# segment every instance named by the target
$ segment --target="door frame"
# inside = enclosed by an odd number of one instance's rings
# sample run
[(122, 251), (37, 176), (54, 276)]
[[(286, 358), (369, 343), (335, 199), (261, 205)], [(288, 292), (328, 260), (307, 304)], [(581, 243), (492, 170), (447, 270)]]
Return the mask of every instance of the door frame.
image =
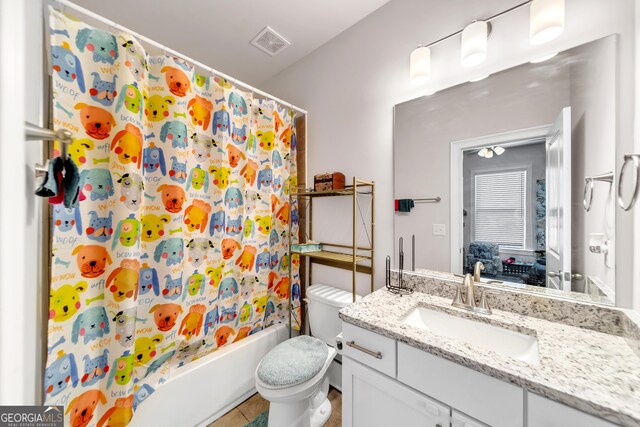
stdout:
[(469, 139), (454, 141), (450, 143), (450, 248), (450, 269), (453, 274), (463, 274), (463, 196), (463, 166), (464, 152), (492, 145), (499, 145), (505, 147), (510, 147), (529, 144), (537, 140), (544, 141), (553, 124), (546, 125), (499, 133)]

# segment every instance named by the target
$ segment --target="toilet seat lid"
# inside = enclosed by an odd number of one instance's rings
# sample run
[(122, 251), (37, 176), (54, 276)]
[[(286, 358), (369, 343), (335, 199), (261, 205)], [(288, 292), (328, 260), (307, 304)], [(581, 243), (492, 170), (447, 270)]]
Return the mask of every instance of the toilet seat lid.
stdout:
[(312, 378), (321, 371), (326, 361), (329, 351), (328, 346), (322, 341), (314, 337), (303, 335), (288, 340), (276, 346), (264, 356), (257, 369), (257, 378), (266, 385), (275, 388), (283, 388), (293, 386), (304, 382)]

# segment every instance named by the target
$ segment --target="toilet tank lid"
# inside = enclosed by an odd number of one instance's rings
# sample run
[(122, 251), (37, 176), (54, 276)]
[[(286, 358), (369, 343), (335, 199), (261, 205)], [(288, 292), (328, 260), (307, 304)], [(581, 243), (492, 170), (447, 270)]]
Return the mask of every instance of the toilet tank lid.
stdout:
[[(306, 289), (306, 297), (310, 300), (318, 302), (337, 307), (345, 307), (353, 303), (352, 293), (347, 291), (323, 284), (315, 284)], [(356, 300), (360, 299), (361, 295), (356, 295)]]

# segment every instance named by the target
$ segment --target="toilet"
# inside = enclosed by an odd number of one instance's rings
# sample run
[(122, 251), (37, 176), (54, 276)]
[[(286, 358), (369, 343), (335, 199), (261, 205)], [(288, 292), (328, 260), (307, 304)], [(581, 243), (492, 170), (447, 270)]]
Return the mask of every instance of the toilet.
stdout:
[(256, 389), (264, 399), (270, 402), (268, 423), (269, 427), (319, 427), (325, 424), (331, 414), (331, 405), (327, 397), (329, 386), (327, 371), (337, 353), (335, 346), (336, 337), (341, 331), (341, 324), (337, 311), (353, 302), (352, 293), (326, 285), (316, 284), (307, 289), (306, 296), (310, 330), (313, 336), (304, 335), (292, 338), (273, 348), (261, 361), (256, 370)]

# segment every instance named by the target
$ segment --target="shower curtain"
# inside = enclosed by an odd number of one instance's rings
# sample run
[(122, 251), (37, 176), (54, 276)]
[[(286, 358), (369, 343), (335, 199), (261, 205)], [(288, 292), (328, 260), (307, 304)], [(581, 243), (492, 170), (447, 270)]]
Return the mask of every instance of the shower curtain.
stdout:
[(106, 32), (51, 9), (50, 23), (54, 126), (67, 128), (76, 134), (68, 154), (81, 171), (79, 207), (68, 209), (61, 204), (52, 207), (53, 230), (47, 364), (44, 387), (46, 404), (65, 405), (65, 423), (74, 426), (128, 425), (136, 408), (178, 369), (192, 361), (276, 323), (289, 321), (289, 293), (299, 307), (298, 261), (288, 259), (289, 229), (297, 237), (297, 207), (289, 205), (289, 189), (296, 184), (296, 158), (294, 113), (273, 101), (257, 99), (225, 80), (196, 72), (192, 65), (171, 56), (149, 56), (141, 44), (129, 34)]

